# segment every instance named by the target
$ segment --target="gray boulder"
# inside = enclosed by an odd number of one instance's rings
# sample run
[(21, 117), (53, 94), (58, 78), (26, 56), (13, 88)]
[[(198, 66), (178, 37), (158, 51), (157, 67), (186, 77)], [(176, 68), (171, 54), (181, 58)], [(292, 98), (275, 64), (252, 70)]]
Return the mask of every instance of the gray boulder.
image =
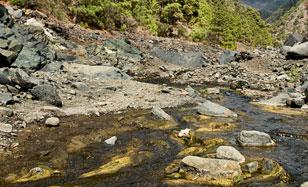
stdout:
[(287, 39), (284, 43), (284, 46), (294, 46), (295, 44), (300, 43), (302, 42), (304, 38), (301, 34), (297, 33), (293, 33), (289, 35)]
[(207, 101), (204, 102), (197, 107), (196, 108), (199, 114), (212, 116), (221, 117), (237, 117), (237, 114), (229, 109), (225, 107), (212, 102), (207, 100)]
[(304, 43), (297, 44), (291, 47), (289, 46), (284, 46), (283, 48), (286, 53), (287, 53), (287, 58), (292, 58), (290, 59), (297, 58), (307, 58), (308, 56), (308, 42), (304, 42)]
[(221, 146), (217, 148), (216, 153), (216, 157), (222, 159), (232, 160), (236, 161), (240, 163), (244, 163), (245, 161), (245, 157), (237, 150), (233, 147), (231, 146)]
[(288, 100), (289, 96), (287, 93), (280, 93), (276, 96), (272, 97), (272, 98), (259, 101), (257, 104), (265, 105), (274, 106), (286, 106), (287, 98)]
[(59, 95), (58, 94), (57, 90), (54, 86), (47, 84), (44, 84), (36, 86), (30, 90), (31, 94), (33, 95), (35, 99), (42, 101), (45, 101), (50, 104), (60, 107), (62, 107), (62, 101)]
[(10, 66), (20, 68), (22, 69), (35, 70), (39, 69), (42, 65), (41, 66), (42, 61), (42, 57), (38, 54), (37, 50), (33, 48), (24, 47), (19, 54), (15, 61), (15, 62)]
[(255, 131), (241, 131), (239, 137), (238, 136), (238, 141), (241, 146), (274, 146), (275, 144), (275, 142), (271, 139), (270, 135), (267, 134), (263, 132)]
[(19, 85), (23, 90), (27, 90), (33, 87), (38, 84), (38, 80), (29, 76), (26, 72), (20, 69), (8, 68), (0, 68), (0, 84), (5, 85), (7, 84), (12, 86)]
[(203, 57), (202, 53), (196, 52), (179, 52), (167, 50), (157, 47), (156, 47), (152, 49), (151, 54), (152, 55), (162, 60), (163, 61), (173, 64), (189, 68), (206, 67), (208, 63), (208, 61)]
[(252, 59), (253, 58), (251, 54), (247, 52), (239, 52), (226, 50), (221, 56), (219, 60), (219, 63), (222, 64), (226, 64), (234, 61), (238, 62), (243, 61), (247, 61)]
[[(191, 179), (195, 176), (197, 178), (201, 177), (203, 179), (213, 179), (211, 178), (217, 179), (221, 178), (226, 179), (231, 179), (235, 177), (240, 176), (242, 172), (239, 163), (235, 161), (229, 160), (220, 159), (204, 158), (199, 157), (195, 156), (188, 156), (181, 160), (183, 164), (182, 169), (186, 170), (187, 171), (187, 175), (192, 175)], [(192, 170), (186, 169), (187, 166), (193, 168), (198, 172), (193, 173), (189, 173), (194, 171)]]
[(14, 103), (14, 101), (13, 97), (11, 93), (0, 93), (0, 105), (6, 105)]

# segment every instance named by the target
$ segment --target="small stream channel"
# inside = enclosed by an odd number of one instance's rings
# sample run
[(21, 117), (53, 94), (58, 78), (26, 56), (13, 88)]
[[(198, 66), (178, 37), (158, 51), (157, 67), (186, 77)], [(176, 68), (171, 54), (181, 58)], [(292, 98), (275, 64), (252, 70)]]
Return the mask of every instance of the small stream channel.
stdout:
[[(183, 120), (183, 116), (196, 115), (191, 105), (179, 108), (165, 110), (176, 119), (177, 126), (170, 126), (166, 123), (157, 120), (147, 111), (130, 111), (122, 114), (108, 115), (97, 117), (79, 117), (62, 119), (61, 127), (55, 128), (40, 127), (34, 126), (27, 129), (20, 133), (17, 139), (20, 145), (12, 151), (12, 155), (0, 157), (0, 186), (99, 186), (169, 186), (163, 182), (166, 178), (164, 172), (165, 167), (175, 159), (179, 159), (178, 153), (186, 147), (171, 139), (172, 131), (186, 128), (197, 129), (198, 127), (192, 123)], [(207, 132), (197, 133), (203, 139), (220, 138), (226, 140), (226, 144), (234, 146), (246, 157), (263, 157), (272, 159), (280, 163), (291, 176), (291, 180), (286, 186), (298, 186), (305, 181), (308, 181), (308, 115), (289, 115), (267, 112), (249, 103), (251, 99), (234, 94), (224, 94), (223, 100), (215, 101), (238, 113), (239, 117), (231, 122), (237, 126), (231, 130), (214, 132)], [(138, 163), (124, 168), (113, 174), (100, 175), (83, 179), (79, 178), (83, 173), (91, 171), (110, 161), (114, 156), (135, 152), (149, 152), (153, 156), (145, 158), (136, 158)], [(241, 130), (256, 130), (269, 133), (279, 146), (269, 148), (246, 148), (237, 146), (236, 138)], [(16, 175), (21, 176), (26, 174), (30, 169), (42, 165), (59, 170), (59, 175), (32, 182), (14, 184), (5, 182), (5, 178)], [(271, 186), (279, 181), (262, 181), (240, 186)], [(115, 146), (108, 146), (103, 141), (112, 136), (117, 136), (118, 140)], [(229, 119), (214, 118), (215, 121), (223, 121)]]

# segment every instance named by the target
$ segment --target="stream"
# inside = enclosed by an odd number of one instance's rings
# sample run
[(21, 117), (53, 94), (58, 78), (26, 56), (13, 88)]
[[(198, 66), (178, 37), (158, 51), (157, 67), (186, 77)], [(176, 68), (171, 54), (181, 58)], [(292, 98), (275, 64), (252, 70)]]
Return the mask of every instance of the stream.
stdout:
[[(62, 118), (60, 127), (50, 128), (43, 126), (33, 126), (23, 130), (17, 137), (18, 146), (12, 150), (12, 154), (0, 156), (0, 186), (109, 186), (168, 186), (164, 170), (172, 161), (182, 158), (177, 154), (187, 146), (180, 144), (172, 138), (172, 133), (176, 130), (188, 128), (195, 130), (202, 127), (202, 123), (195, 123), (185, 119), (184, 116), (197, 116), (192, 106), (182, 106), (182, 107), (164, 110), (174, 117), (177, 125), (173, 125), (166, 122), (155, 119), (148, 110), (130, 111), (121, 114), (107, 115), (96, 117), (84, 117)], [(298, 186), (308, 179), (308, 115), (295, 115), (279, 114), (264, 110), (258, 106), (251, 104), (249, 98), (230, 93), (224, 93), (223, 98), (216, 101), (234, 111), (240, 116), (236, 119), (212, 118), (208, 121), (231, 123), (236, 127), (221, 131), (196, 132), (198, 137), (204, 139), (221, 138), (225, 140), (225, 145), (232, 145), (246, 157), (270, 158), (281, 164), (291, 178), (286, 186)], [(240, 130), (255, 130), (269, 133), (278, 146), (269, 148), (239, 147), (236, 140)], [(139, 153), (134, 158), (133, 164), (128, 165), (113, 173), (99, 175), (86, 178), (80, 178), (83, 174), (96, 169), (120, 155)], [(26, 174), (31, 169), (40, 166), (47, 166), (57, 171), (55, 175), (44, 179), (15, 184), (8, 182), (8, 178), (17, 178)], [(280, 182), (276, 180), (257, 181), (247, 184), (243, 183), (238, 186), (271, 186)], [(108, 145), (103, 142), (112, 136), (117, 136), (117, 143), (113, 146)], [(189, 186), (199, 186), (197, 183)]]

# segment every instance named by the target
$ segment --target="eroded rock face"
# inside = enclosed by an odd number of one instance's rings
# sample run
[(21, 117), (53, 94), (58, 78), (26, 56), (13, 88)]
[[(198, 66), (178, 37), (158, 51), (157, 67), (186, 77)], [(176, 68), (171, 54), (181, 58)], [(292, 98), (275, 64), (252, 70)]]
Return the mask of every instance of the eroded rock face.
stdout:
[(197, 170), (197, 173), (191, 174), (191, 176), (194, 176), (198, 178), (209, 179), (213, 178), (217, 179), (222, 178), (227, 179), (231, 179), (237, 176), (240, 176), (242, 172), (239, 163), (235, 161), (220, 159), (205, 158), (194, 156), (188, 156), (181, 160), (184, 165), (183, 167), (185, 168), (185, 166), (191, 167)]
[(231, 146), (221, 146), (217, 148), (216, 153), (216, 157), (221, 159), (225, 159), (232, 160), (236, 161), (240, 163), (244, 163), (245, 161), (245, 157), (237, 150), (233, 147)]
[(212, 116), (223, 117), (237, 117), (237, 114), (229, 109), (225, 107), (207, 100), (201, 104), (195, 109), (197, 109), (199, 114)]
[(275, 142), (271, 139), (270, 135), (267, 134), (263, 132), (255, 131), (241, 131), (240, 136), (239, 134), (238, 140), (239, 144), (243, 146), (274, 146), (275, 144)]

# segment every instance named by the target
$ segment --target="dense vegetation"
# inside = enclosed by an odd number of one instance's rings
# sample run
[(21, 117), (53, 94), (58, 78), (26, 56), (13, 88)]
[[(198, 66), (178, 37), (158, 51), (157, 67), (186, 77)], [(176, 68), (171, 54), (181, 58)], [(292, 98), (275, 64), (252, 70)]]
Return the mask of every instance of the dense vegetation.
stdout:
[[(264, 46), (272, 44), (271, 32), (270, 28), (265, 21), (262, 20), (258, 12), (253, 9), (245, 7), (237, 0), (77, 0), (77, 2), (61, 0), (69, 7), (69, 15), (76, 18), (77, 22), (86, 27), (108, 29), (125, 31), (134, 29), (138, 26), (142, 26), (148, 29), (152, 34), (161, 36), (182, 37), (197, 41), (205, 41), (213, 43), (217, 43), (224, 47), (234, 49), (236, 42), (241, 42), (256, 46)], [(24, 6), (28, 6), (30, 1), (32, 2), (36, 0), (11, 0), (11, 2)]]

